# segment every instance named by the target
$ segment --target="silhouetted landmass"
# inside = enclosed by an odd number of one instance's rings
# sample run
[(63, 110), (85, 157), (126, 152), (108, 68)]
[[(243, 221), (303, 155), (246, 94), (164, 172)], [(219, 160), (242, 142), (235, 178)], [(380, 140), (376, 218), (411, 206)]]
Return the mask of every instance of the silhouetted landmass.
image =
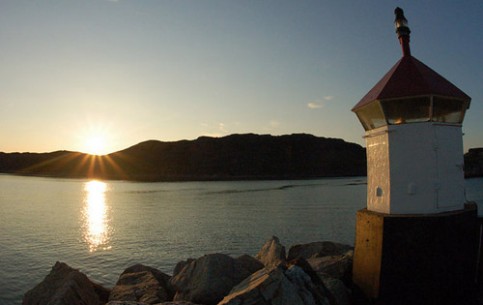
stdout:
[[(366, 162), (365, 149), (359, 145), (338, 139), (326, 138), (303, 134), (278, 136), (246, 134), (243, 135), (232, 135), (220, 138), (204, 137), (189, 141), (164, 142), (152, 140), (140, 143), (124, 150), (104, 156), (93, 156), (77, 152), (61, 151), (46, 153), (0, 153), (0, 172), (27, 175), (78, 178), (93, 178), (119, 180), (150, 181), (224, 180), (273, 179), (304, 179), (324, 177), (366, 176)], [(483, 177), (483, 148), (472, 148), (465, 156), (465, 177)]]
[(464, 157), (465, 167), (465, 177), (469, 178), (472, 177), (483, 177), (483, 148), (472, 148), (474, 149), (469, 149), (468, 153), (466, 153)]
[(0, 153), (0, 172), (27, 175), (80, 178), (93, 178), (147, 181), (219, 180), (268, 179), (298, 179), (343, 176), (357, 176), (366, 174), (365, 149), (359, 145), (338, 139), (323, 138), (305, 134), (301, 134), (278, 136), (245, 134), (243, 135), (232, 135), (220, 138), (203, 137), (190, 141), (164, 142), (152, 140), (140, 143), (124, 150), (104, 156), (93, 156), (77, 152), (61, 151), (49, 153)]

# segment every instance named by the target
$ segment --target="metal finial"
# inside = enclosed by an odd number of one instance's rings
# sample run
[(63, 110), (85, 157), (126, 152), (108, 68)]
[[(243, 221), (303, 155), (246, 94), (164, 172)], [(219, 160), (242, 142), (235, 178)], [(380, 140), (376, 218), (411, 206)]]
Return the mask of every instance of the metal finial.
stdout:
[(408, 22), (404, 15), (404, 11), (401, 8), (397, 7), (394, 12), (396, 16), (394, 23), (395, 21), (396, 32), (402, 48), (403, 54), (403, 56), (409, 56), (411, 55), (409, 46), (410, 34), (411, 32), (408, 26)]

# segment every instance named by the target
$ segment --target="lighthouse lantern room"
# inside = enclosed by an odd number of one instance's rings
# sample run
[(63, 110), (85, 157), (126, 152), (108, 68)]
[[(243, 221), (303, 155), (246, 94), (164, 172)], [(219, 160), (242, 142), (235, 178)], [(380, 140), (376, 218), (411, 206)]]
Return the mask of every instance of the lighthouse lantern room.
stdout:
[(470, 97), (440, 75), (411, 55), (409, 44), (409, 31), (402, 9), (397, 8), (395, 22), (397, 35), (402, 48), (403, 56), (390, 70), (352, 109), (356, 114), (364, 128), (367, 149), (368, 177), (367, 208), (371, 211), (392, 214), (421, 214), (443, 212), (463, 209), (465, 201), (464, 189), (462, 125), (466, 109), (470, 106)]

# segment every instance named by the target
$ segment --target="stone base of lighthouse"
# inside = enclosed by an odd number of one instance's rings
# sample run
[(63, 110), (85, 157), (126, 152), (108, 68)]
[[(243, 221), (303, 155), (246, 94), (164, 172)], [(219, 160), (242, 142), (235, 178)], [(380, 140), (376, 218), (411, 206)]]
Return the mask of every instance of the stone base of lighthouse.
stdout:
[(477, 209), (475, 204), (467, 204), (463, 210), (429, 215), (393, 215), (374, 212), (364, 209), (357, 212), (356, 236), (353, 269), (353, 282), (376, 304), (389, 304), (393, 305), (404, 304), (476, 304), (476, 283), (475, 283), (479, 235), (477, 223)]

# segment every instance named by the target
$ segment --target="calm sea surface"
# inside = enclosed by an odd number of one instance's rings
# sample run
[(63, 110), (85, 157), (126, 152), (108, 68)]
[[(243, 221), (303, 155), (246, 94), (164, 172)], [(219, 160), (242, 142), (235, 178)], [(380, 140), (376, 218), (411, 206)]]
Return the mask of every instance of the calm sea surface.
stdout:
[[(141, 263), (152, 266), (170, 274), (178, 261), (218, 252), (236, 256), (243, 254), (255, 255), (266, 240), (275, 234), (287, 248), (295, 244), (327, 240), (353, 244), (355, 229), (355, 212), (365, 206), (366, 196), (366, 177), (331, 179), (282, 181), (196, 182), (168, 183), (144, 183), (41, 178), (0, 175), (0, 305), (21, 304), (22, 295), (42, 280), (56, 261), (63, 261), (87, 274), (91, 279), (111, 288), (123, 270), (132, 264)], [(483, 204), (483, 178), (467, 180), (467, 198)]]

